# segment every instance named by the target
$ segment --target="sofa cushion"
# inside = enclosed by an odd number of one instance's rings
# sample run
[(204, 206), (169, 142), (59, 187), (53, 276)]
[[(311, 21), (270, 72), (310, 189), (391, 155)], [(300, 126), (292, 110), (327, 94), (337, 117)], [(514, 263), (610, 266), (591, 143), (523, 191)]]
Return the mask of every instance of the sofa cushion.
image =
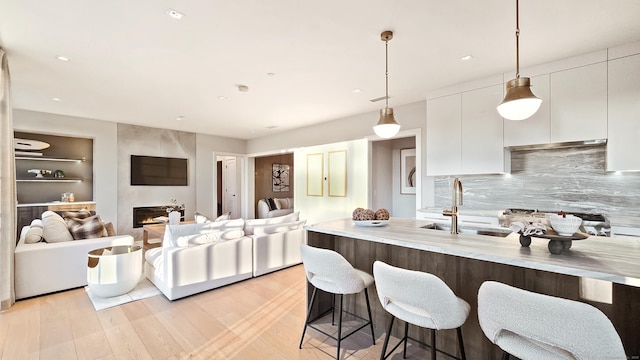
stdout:
[(254, 219), (246, 220), (246, 222), (244, 230), (246, 235), (254, 234), (254, 229), (253, 231), (254, 226), (263, 225), (269, 225), (285, 223), (291, 222), (299, 220), (299, 210), (298, 212), (294, 212), (287, 215), (277, 217), (260, 219)]
[(105, 229), (103, 223), (98, 215), (94, 215), (86, 218), (71, 218), (67, 219), (67, 223), (68, 227), (73, 239), (78, 240), (84, 239), (99, 238), (105, 236)]
[(293, 206), (292, 202), (290, 198), (277, 198), (275, 199), (274, 199), (278, 210), (283, 209), (289, 209), (293, 207)]
[(73, 237), (69, 231), (66, 223), (62, 217), (56, 213), (52, 211), (46, 211), (42, 214), (43, 234), (44, 240), (49, 243), (61, 242), (68, 241), (72, 241)]
[(198, 234), (182, 236), (177, 238), (176, 241), (177, 246), (182, 247), (186, 247), (219, 242), (236, 239), (240, 238), (244, 236), (244, 231), (241, 229), (232, 229), (234, 230), (219, 231), (215, 231)]
[(43, 225), (41, 219), (34, 219), (31, 223), (29, 228), (25, 236), (25, 243), (30, 244), (37, 243), (43, 240)]
[(145, 251), (144, 255), (147, 262), (151, 264), (154, 268), (158, 268), (159, 262), (161, 259), (162, 252), (162, 248), (158, 247), (157, 247)]
[(284, 223), (276, 224), (255, 225), (253, 228), (253, 235), (266, 235), (276, 233), (285, 232), (298, 229), (303, 228), (306, 223), (306, 219), (301, 221), (296, 221)]
[(174, 247), (178, 246), (176, 241), (179, 237), (183, 236), (199, 234), (211, 232), (243, 229), (245, 225), (245, 221), (241, 218), (239, 219), (225, 220), (216, 222), (212, 222), (201, 224), (192, 224), (170, 225), (166, 226), (165, 234), (163, 240), (163, 247)]
[(225, 213), (217, 217), (216, 219), (212, 220), (206, 216), (198, 212), (194, 212), (194, 222), (197, 224), (207, 223), (214, 222), (219, 222), (225, 220), (229, 220), (231, 215), (230, 216), (230, 212)]

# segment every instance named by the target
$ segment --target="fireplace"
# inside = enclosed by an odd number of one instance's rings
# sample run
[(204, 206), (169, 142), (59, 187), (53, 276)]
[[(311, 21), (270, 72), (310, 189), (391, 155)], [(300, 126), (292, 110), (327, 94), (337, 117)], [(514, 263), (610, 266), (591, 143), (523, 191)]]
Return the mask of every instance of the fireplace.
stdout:
[[(153, 224), (159, 224), (168, 222), (168, 214), (166, 211), (167, 206), (153, 206), (149, 207), (133, 207), (133, 228), (140, 228), (144, 225)], [(181, 216), (181, 221), (185, 220), (184, 219), (184, 210), (180, 210)], [(166, 221), (159, 219), (155, 218), (163, 217), (167, 219)]]

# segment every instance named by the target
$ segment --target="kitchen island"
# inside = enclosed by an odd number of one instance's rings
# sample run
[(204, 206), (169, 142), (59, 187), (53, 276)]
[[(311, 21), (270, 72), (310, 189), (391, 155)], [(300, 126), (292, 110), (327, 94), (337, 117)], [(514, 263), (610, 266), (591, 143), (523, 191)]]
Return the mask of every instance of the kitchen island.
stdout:
[[(545, 239), (534, 239), (529, 247), (521, 247), (518, 234), (514, 233), (506, 237), (464, 234), (453, 235), (448, 232), (421, 228), (433, 221), (423, 220), (392, 218), (386, 227), (356, 227), (349, 218), (306, 226), (309, 245), (337, 250), (357, 268), (372, 273), (372, 264), (377, 259), (399, 267), (432, 273), (443, 279), (458, 296), (469, 302), (472, 308), (468, 319), (463, 328), (465, 347), (471, 358), (494, 359), (500, 358), (500, 351), (485, 338), (477, 319), (477, 290), (485, 280), (495, 280), (535, 292), (586, 302), (602, 310), (612, 321), (622, 339), (627, 355), (640, 355), (640, 346), (637, 334), (640, 333), (640, 241), (598, 237), (573, 242), (573, 246), (559, 255), (550, 254)], [(371, 301), (377, 337), (382, 334), (390, 318), (377, 301)], [(455, 331), (440, 331), (436, 345), (448, 352), (457, 353)], [(347, 307), (358, 314), (366, 312), (362, 299), (350, 297)], [(589, 288), (595, 282), (599, 291), (597, 301), (585, 300), (585, 295), (594, 295)], [(427, 331), (412, 330), (413, 334), (421, 334), (418, 338), (427, 343)], [(327, 296), (320, 299), (326, 309), (331, 303), (331, 298)]]

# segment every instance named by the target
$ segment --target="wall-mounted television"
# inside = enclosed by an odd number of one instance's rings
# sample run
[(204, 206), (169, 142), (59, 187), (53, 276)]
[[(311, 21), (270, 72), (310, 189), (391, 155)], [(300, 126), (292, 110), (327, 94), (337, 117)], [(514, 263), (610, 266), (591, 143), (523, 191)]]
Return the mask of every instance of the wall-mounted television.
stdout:
[(158, 186), (188, 186), (188, 159), (184, 158), (177, 158), (131, 155), (131, 185)]

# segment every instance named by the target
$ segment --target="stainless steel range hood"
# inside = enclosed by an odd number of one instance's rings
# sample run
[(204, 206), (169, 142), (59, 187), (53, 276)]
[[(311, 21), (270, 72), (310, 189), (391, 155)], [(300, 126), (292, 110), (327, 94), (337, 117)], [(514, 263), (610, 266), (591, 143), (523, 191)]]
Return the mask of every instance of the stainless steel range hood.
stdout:
[(576, 141), (566, 142), (562, 142), (542, 144), (525, 145), (515, 146), (510, 146), (504, 147), (511, 151), (543, 150), (548, 149), (556, 149), (572, 147), (597, 146), (607, 144), (607, 139), (594, 139), (592, 140)]

